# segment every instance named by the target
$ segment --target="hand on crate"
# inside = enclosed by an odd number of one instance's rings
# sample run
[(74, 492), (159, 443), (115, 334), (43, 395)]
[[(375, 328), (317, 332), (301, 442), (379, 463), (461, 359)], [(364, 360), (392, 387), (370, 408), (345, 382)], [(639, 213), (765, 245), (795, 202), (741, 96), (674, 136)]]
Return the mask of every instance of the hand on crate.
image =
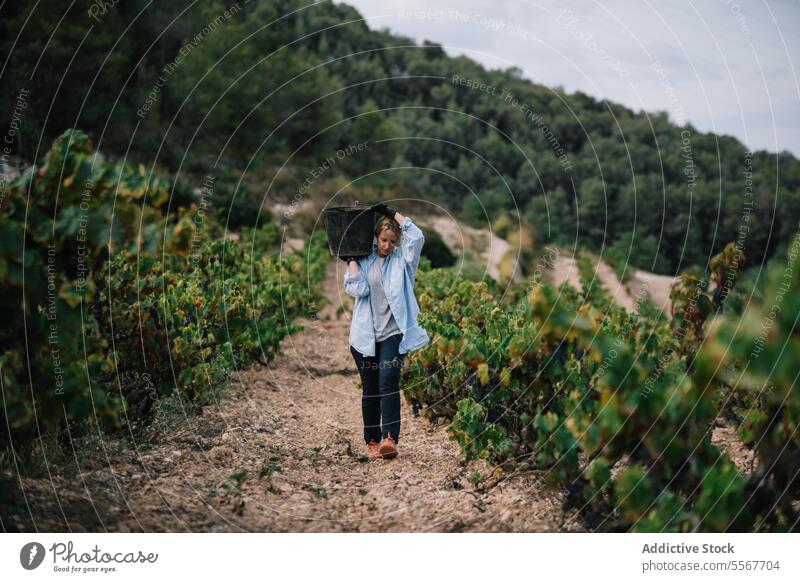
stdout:
[(398, 211), (394, 208), (382, 202), (375, 204), (370, 208), (386, 216), (394, 219), (395, 216)]

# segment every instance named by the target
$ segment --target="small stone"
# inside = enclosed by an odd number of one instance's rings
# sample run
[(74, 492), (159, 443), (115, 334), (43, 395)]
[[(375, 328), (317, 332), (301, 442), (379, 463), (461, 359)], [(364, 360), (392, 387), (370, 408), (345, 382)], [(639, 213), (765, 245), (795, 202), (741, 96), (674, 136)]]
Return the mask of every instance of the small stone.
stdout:
[(230, 448), (226, 446), (216, 446), (211, 449), (208, 453), (209, 459), (215, 462), (223, 462), (231, 458), (232, 453)]

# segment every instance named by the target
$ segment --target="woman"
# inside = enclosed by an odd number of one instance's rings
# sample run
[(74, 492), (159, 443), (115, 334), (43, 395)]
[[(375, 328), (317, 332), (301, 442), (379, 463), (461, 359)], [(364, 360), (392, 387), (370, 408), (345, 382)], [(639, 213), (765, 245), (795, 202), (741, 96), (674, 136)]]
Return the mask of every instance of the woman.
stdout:
[(422, 231), (412, 222), (411, 218), (380, 202), (372, 208), (383, 215), (375, 226), (375, 241), (371, 255), (361, 259), (345, 258), (348, 266), (344, 276), (345, 291), (356, 298), (354, 307), (349, 339), (350, 349), (358, 368), (362, 383), (362, 412), (368, 459), (372, 461), (380, 458), (396, 458), (400, 431), (400, 369), (405, 354), (428, 344), (430, 340), (425, 330), (416, 323), (419, 309), (413, 290), (414, 283), (424, 239)]

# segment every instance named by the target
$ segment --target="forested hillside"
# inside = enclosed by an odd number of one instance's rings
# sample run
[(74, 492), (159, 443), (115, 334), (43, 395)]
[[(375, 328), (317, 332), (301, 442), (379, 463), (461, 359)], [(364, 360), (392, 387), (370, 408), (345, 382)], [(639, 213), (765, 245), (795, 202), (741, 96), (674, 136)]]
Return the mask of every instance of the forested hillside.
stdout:
[(474, 224), (517, 210), (537, 228), (537, 239), (582, 245), (642, 268), (667, 273), (704, 265), (729, 242), (736, 240), (753, 267), (787, 245), (800, 217), (800, 163), (788, 153), (750, 152), (735, 139), (677, 126), (665, 112), (643, 113), (577, 93), (571, 94), (527, 81), (519, 69), (488, 70), (466, 57), (449, 57), (440, 46), (369, 29), (353, 7), (327, 2), (309, 5), (299, 0), (156, 3), (133, 0), (100, 9), (98, 3), (78, 0), (62, 19), (62, 2), (42, 0), (30, 20), (31, 4), (6, 3), (0, 25), (0, 49), (7, 56), (0, 112), (11, 117), (20, 90), (29, 90), (14, 150), (26, 160), (41, 156), (53, 138), (72, 126), (86, 131), (99, 148), (178, 173), (185, 180), (214, 168), (220, 191), (227, 187), (225, 218), (243, 224), (266, 195), (287, 201), (302, 190), (308, 171), (353, 144), (368, 143), (364, 151), (337, 162), (326, 176), (359, 177), (359, 187), (391, 188), (394, 196), (441, 202)]

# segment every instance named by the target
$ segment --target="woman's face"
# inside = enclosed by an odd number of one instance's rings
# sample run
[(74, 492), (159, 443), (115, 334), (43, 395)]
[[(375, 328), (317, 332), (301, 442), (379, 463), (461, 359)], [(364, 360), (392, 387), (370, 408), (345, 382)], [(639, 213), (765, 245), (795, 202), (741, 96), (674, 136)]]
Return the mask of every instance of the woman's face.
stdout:
[(385, 257), (393, 251), (397, 244), (397, 235), (390, 229), (386, 228), (381, 232), (377, 238), (377, 254), (382, 257)]

